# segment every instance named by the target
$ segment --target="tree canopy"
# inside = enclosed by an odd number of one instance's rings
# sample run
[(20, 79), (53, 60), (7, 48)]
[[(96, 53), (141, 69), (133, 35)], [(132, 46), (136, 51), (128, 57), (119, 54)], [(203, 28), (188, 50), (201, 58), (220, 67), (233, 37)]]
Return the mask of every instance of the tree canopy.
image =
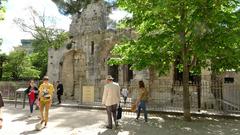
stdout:
[(54, 17), (44, 15), (46, 14), (44, 13), (39, 13), (31, 7), (29, 9), (30, 13), (30, 17), (29, 20), (32, 20), (32, 23), (28, 23), (27, 21), (20, 18), (15, 18), (15, 23), (18, 24), (21, 29), (25, 32), (27, 32), (31, 34), (34, 38), (32, 44), (33, 50), (33, 54), (31, 54), (31, 59), (33, 66), (35, 66), (40, 72), (41, 70), (40, 77), (42, 77), (47, 74), (48, 56), (48, 50), (49, 48), (53, 48), (57, 49), (61, 47), (68, 38), (68, 33), (61, 29), (54, 28), (55, 24)]
[(38, 78), (39, 80), (39, 75), (40, 71), (39, 71), (34, 67), (32, 65), (29, 56), (27, 56), (26, 52), (20, 50), (18, 51), (14, 51), (9, 54), (8, 59), (6, 63), (3, 67), (4, 71), (3, 73), (3, 77), (7, 79), (16, 80), (30, 78)]
[(63, 14), (64, 15), (79, 13), (85, 8), (86, 8), (87, 5), (91, 3), (92, 0), (52, 0), (58, 7), (59, 8), (59, 12)]
[(139, 0), (117, 0), (118, 6), (132, 14), (132, 18), (127, 18), (122, 22), (126, 27), (130, 27), (136, 31), (138, 35), (137, 38), (127, 40), (125, 42), (115, 46), (112, 52), (114, 57), (110, 60), (110, 64), (131, 64), (133, 69), (141, 70), (146, 68), (153, 67), (159, 71), (159, 73), (165, 73), (176, 60), (176, 58), (180, 58), (180, 63), (176, 66), (181, 67), (183, 74), (183, 85), (184, 107), (184, 115), (186, 119), (190, 119), (190, 109), (188, 83), (189, 79), (189, 71), (194, 70), (199, 70), (202, 68), (210, 68), (216, 72), (231, 69), (238, 71), (240, 70), (240, 49), (239, 45), (240, 19), (240, 13), (236, 10), (240, 5), (238, 0), (222, 0), (220, 1), (206, 0)]
[[(89, 4), (92, 2), (97, 2), (101, 0), (52, 0), (57, 6), (59, 10), (60, 13), (64, 15), (69, 15), (78, 14), (80, 15), (81, 13), (87, 6)], [(104, 0), (109, 7), (114, 7), (115, 5), (116, 0)]]

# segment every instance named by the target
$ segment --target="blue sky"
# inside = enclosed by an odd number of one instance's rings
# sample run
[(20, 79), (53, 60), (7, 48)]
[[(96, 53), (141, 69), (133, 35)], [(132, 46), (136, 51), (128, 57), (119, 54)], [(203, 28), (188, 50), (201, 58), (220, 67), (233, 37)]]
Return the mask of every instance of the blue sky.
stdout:
[[(4, 21), (0, 22), (0, 38), (3, 38), (3, 43), (1, 47), (0, 46), (1, 52), (8, 53), (13, 50), (13, 46), (18, 46), (21, 44), (20, 41), (22, 39), (28, 39), (32, 38), (30, 34), (28, 33), (23, 32), (13, 21), (14, 18), (21, 18), (27, 20), (25, 21), (29, 20), (29, 12), (26, 8), (32, 7), (40, 13), (42, 13), (45, 11), (46, 16), (51, 16), (56, 18), (56, 28), (60, 28), (63, 29), (68, 30), (70, 25), (71, 21), (70, 17), (64, 16), (59, 13), (57, 8), (55, 4), (50, 0), (8, 0), (7, 5), (7, 10), (6, 14), (5, 19)], [(118, 20), (126, 16), (127, 14), (128, 13), (122, 11), (116, 10), (117, 11), (113, 11), (113, 13), (109, 15), (110, 18), (114, 20)]]

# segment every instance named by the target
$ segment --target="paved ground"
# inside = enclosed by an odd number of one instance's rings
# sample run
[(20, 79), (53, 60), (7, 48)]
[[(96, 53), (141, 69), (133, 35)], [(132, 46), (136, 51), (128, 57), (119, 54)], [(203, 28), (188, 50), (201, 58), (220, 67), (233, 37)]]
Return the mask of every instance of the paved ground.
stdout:
[(145, 123), (142, 119), (138, 121), (135, 120), (135, 114), (131, 113), (124, 113), (123, 119), (120, 122), (121, 126), (117, 129), (108, 130), (103, 127), (105, 127), (106, 117), (105, 111), (101, 110), (80, 109), (74, 108), (56, 107), (52, 107), (50, 111), (50, 117), (48, 127), (40, 131), (35, 131), (35, 124), (40, 121), (37, 116), (39, 112), (35, 111), (34, 117), (27, 117), (28, 109), (21, 109), (19, 105), (17, 109), (15, 109), (13, 104), (6, 104), (4, 111), (4, 127), (0, 131), (0, 135), (29, 135), (33, 134), (40, 135), (240, 135), (240, 120), (234, 119), (225, 119), (203, 118), (194, 118), (192, 122), (186, 122), (182, 120), (182, 117), (178, 116), (163, 115), (159, 116), (150, 116), (148, 123)]

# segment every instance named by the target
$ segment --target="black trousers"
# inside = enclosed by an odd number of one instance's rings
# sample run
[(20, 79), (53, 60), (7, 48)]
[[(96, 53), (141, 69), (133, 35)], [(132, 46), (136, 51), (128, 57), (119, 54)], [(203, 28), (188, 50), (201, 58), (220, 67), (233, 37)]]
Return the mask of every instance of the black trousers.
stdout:
[(60, 104), (61, 102), (61, 96), (63, 95), (57, 95), (58, 101)]
[(106, 106), (108, 118), (108, 126), (111, 127), (112, 127), (112, 117), (113, 117), (115, 125), (116, 127), (117, 125), (117, 117), (116, 116), (117, 104), (113, 104), (115, 105), (107, 106)]

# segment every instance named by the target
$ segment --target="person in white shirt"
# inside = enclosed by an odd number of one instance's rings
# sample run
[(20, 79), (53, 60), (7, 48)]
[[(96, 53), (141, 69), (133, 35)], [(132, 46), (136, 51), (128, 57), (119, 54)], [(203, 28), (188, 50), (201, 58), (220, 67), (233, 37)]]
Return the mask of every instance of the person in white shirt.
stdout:
[(116, 128), (118, 126), (116, 114), (117, 106), (120, 102), (120, 87), (118, 83), (114, 82), (113, 81), (114, 78), (110, 75), (108, 75), (106, 79), (107, 84), (104, 86), (104, 90), (102, 100), (102, 104), (106, 106), (107, 113), (108, 117), (108, 124), (105, 128), (112, 129), (112, 117), (113, 117)]
[(126, 104), (127, 99), (128, 95), (128, 91), (127, 88), (123, 88), (121, 92), (122, 95), (124, 100), (124, 104)]

